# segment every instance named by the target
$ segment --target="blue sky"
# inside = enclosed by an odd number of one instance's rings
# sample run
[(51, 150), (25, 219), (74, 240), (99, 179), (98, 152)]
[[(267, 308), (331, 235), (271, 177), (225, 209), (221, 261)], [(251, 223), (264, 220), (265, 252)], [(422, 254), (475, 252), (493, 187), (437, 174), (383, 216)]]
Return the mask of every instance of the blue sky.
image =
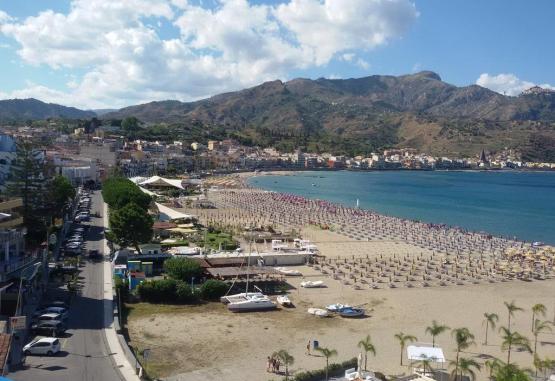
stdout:
[[(87, 108), (120, 106), (160, 99), (192, 100), (257, 84), (265, 80), (304, 77), (348, 78), (377, 74), (405, 74), (421, 70), (435, 70), (445, 81), (461, 86), (477, 83), (498, 92), (514, 95), (535, 84), (551, 87), (555, 82), (555, 72), (552, 68), (555, 61), (555, 32), (550, 24), (555, 13), (555, 2), (548, 0), (525, 1), (401, 0), (221, 0), (188, 1), (182, 0), (0, 0), (0, 98), (34, 97), (47, 101)], [(51, 11), (37, 18), (40, 12)]]

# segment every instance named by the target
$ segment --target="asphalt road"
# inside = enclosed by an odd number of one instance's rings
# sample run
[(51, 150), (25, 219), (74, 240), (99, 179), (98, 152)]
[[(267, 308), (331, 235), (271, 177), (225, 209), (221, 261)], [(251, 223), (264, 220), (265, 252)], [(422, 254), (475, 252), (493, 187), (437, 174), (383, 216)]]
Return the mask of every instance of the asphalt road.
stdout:
[[(54, 356), (27, 356), (25, 365), (23, 369), (8, 373), (8, 377), (19, 381), (56, 381), (63, 380), (80, 381), (118, 381), (122, 379), (111, 358), (108, 349), (104, 332), (103, 309), (103, 262), (86, 262), (80, 275), (83, 286), (80, 295), (75, 296), (70, 306), (70, 314), (68, 322), (68, 329), (64, 337), (60, 339), (62, 346), (62, 351)], [(86, 249), (96, 249), (103, 253), (103, 218), (91, 217), (90, 228), (87, 237)], [(91, 214), (97, 212), (102, 215), (102, 200), (99, 192), (95, 192), (92, 196)]]

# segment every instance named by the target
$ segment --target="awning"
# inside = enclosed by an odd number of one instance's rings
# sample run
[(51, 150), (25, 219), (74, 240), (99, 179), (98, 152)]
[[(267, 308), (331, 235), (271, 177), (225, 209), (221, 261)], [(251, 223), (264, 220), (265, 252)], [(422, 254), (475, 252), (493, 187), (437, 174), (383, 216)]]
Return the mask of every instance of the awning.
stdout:
[(160, 220), (165, 221), (170, 221), (184, 219), (191, 219), (195, 218), (195, 216), (188, 214), (182, 213), (159, 203), (155, 203), (158, 210), (160, 214)]
[(163, 178), (159, 176), (153, 176), (139, 183), (139, 185), (146, 186), (146, 185), (161, 186), (174, 187), (180, 189), (185, 189), (183, 186), (183, 180), (181, 179), (169, 179)]
[(445, 363), (445, 358), (442, 349), (438, 347), (423, 346), (413, 345), (409, 345), (407, 348), (407, 358), (412, 361), (430, 360), (434, 362), (438, 362)]

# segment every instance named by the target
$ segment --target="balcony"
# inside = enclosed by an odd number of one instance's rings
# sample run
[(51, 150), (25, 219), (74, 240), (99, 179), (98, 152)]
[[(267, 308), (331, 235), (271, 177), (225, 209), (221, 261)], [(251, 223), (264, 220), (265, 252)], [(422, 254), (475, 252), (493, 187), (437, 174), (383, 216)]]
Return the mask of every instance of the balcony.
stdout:
[(37, 251), (29, 255), (25, 255), (17, 256), (10, 258), (8, 262), (4, 260), (0, 261), (0, 282), (6, 281), (10, 279), (17, 278), (22, 271), (28, 267), (40, 262), (42, 258), (39, 251)]

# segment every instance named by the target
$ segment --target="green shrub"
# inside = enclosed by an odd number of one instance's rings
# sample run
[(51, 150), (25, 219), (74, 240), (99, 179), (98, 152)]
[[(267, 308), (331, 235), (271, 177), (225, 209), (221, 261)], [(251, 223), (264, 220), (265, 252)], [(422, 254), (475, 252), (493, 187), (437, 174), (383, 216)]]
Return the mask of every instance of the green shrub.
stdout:
[(209, 300), (217, 299), (226, 294), (228, 290), (228, 286), (225, 282), (211, 279), (202, 284), (200, 288), (201, 294), (204, 299)]
[(188, 303), (193, 303), (197, 301), (198, 300), (196, 296), (193, 292), (193, 289), (187, 283), (182, 281), (178, 281), (177, 283), (176, 292), (176, 297), (178, 302), (187, 304)]
[(177, 281), (173, 279), (165, 279), (163, 280), (156, 280), (144, 281), (137, 287), (137, 291), (142, 301), (151, 303), (176, 302), (176, 295)]
[(197, 278), (201, 276), (203, 271), (202, 268), (198, 262), (189, 258), (171, 258), (166, 260), (164, 264), (164, 268), (167, 274), (174, 279), (190, 282), (193, 276)]

